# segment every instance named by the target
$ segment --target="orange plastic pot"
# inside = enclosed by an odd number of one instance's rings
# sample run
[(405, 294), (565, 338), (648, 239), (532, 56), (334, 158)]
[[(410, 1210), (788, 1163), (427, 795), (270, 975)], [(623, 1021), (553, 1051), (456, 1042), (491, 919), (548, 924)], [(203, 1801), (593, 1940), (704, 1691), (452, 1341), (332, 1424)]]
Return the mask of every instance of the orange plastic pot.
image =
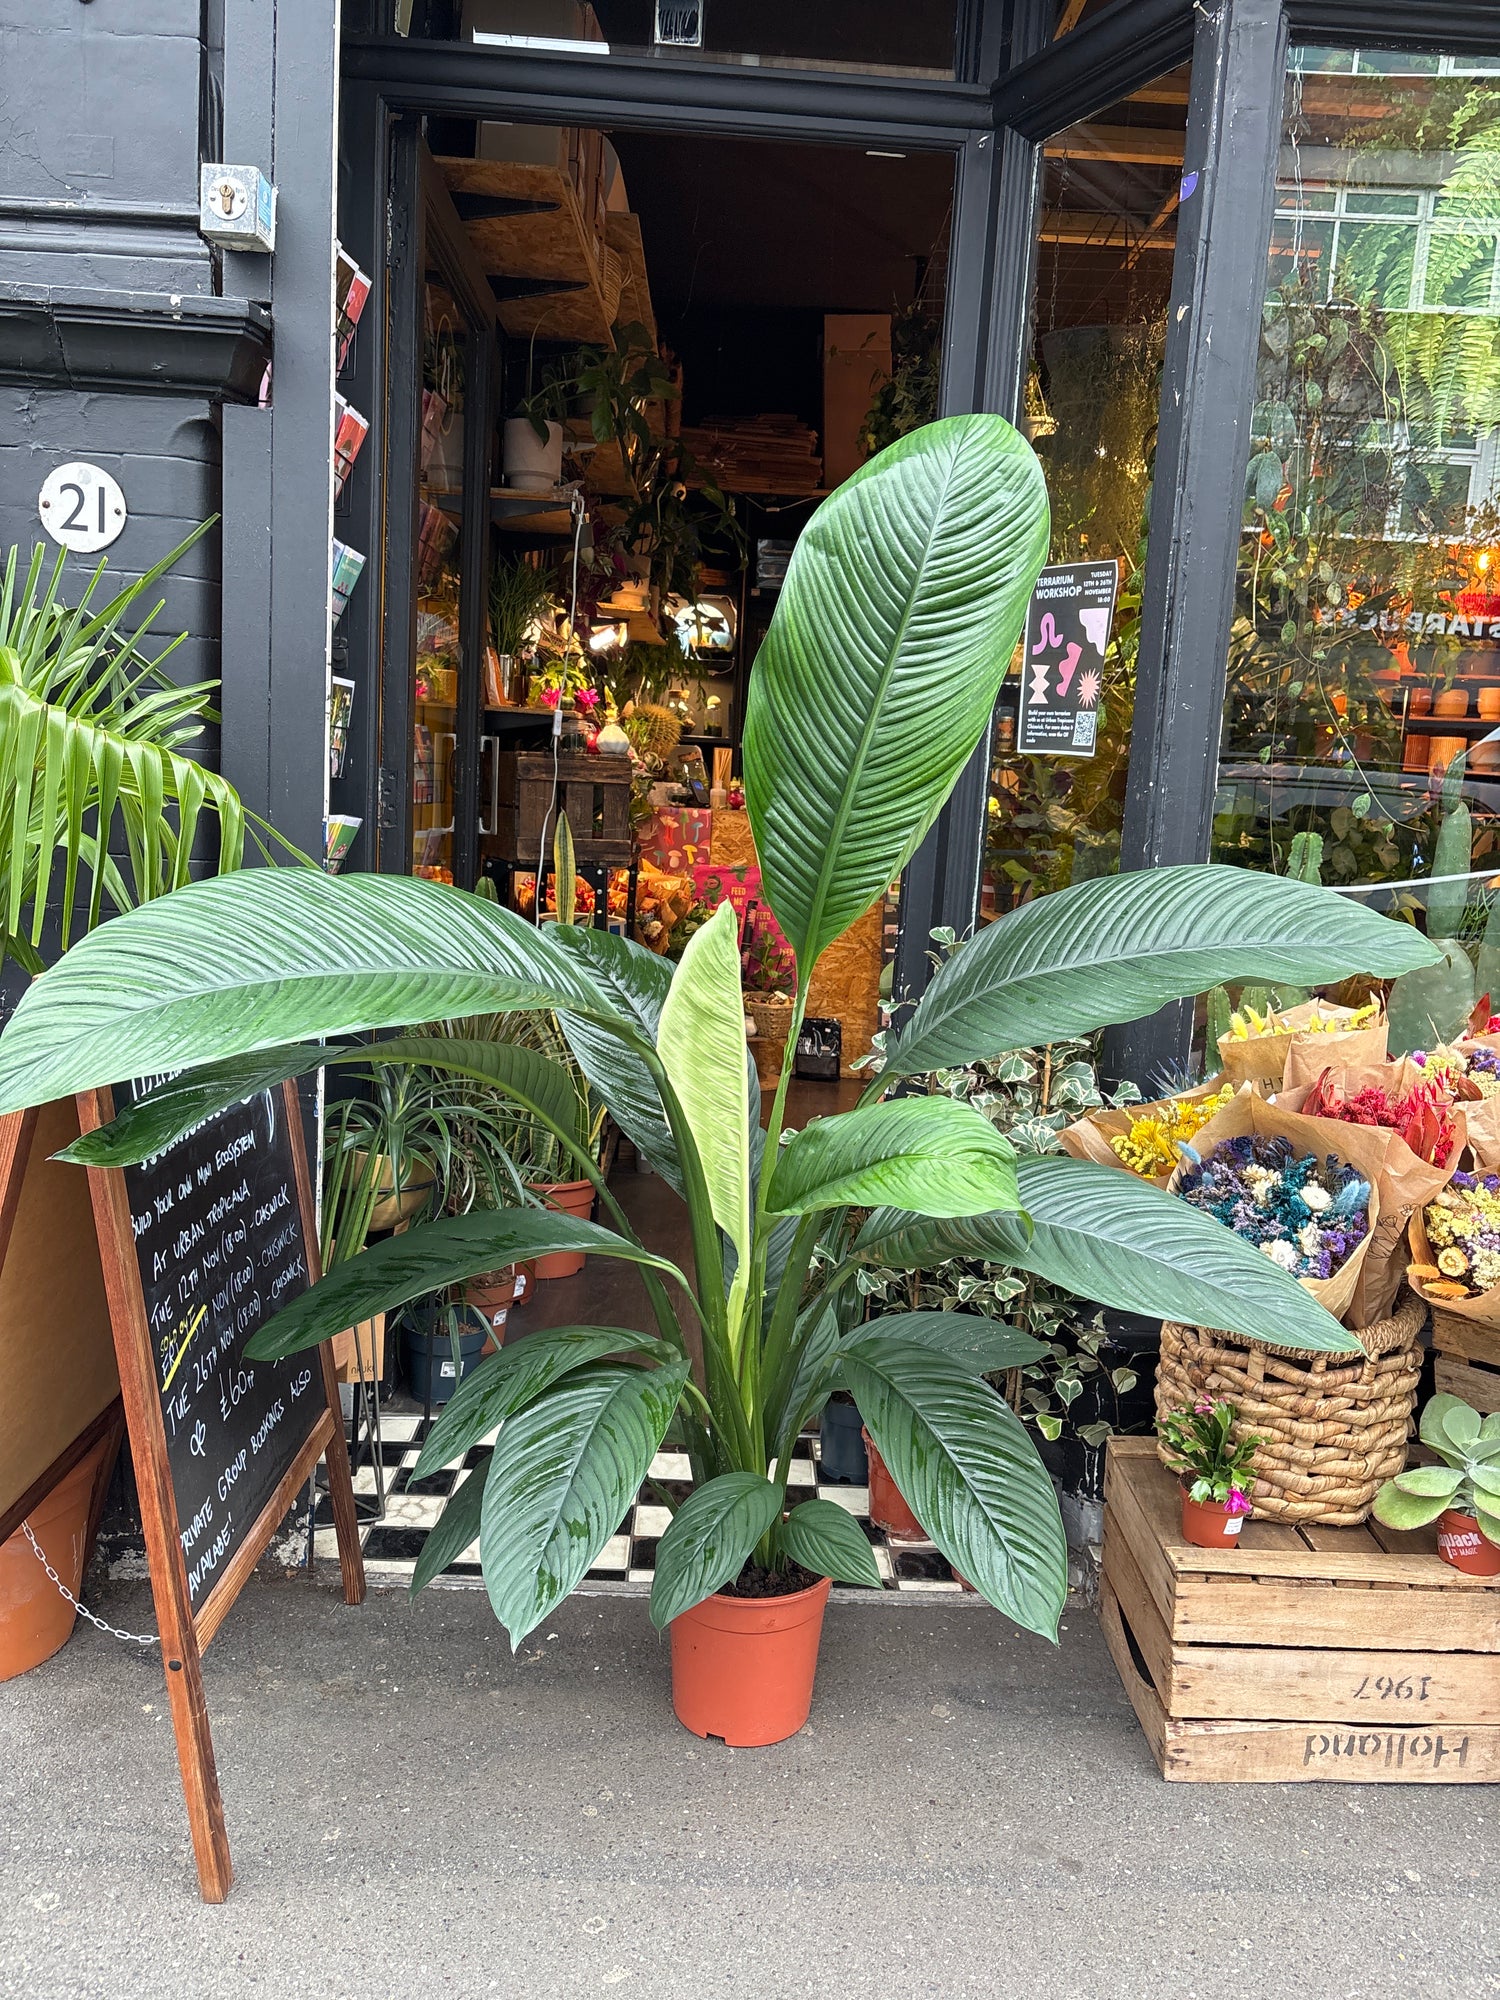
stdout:
[(486, 1353), (498, 1350), (503, 1343), (510, 1309), (516, 1295), (518, 1278), (513, 1266), (501, 1270), (483, 1274), (470, 1279), (465, 1286), (465, 1304), (474, 1312), (482, 1316), (489, 1324), (490, 1330), (485, 1349)]
[[(75, 1621), (75, 1610), (50, 1579), (21, 1528), (0, 1545), (0, 1682), (14, 1677), (51, 1658), (70, 1637)], [(77, 1597), (82, 1580), (92, 1496), (107, 1442), (103, 1439), (27, 1516), (33, 1535), (63, 1584)]]
[(694, 1734), (720, 1739), (730, 1747), (759, 1747), (788, 1739), (805, 1724), (810, 1710), (820, 1638), (831, 1582), (825, 1578), (806, 1589), (780, 1597), (748, 1598), (715, 1595), (671, 1622), (672, 1701), (677, 1718)]
[[(566, 1183), (534, 1185), (532, 1191), (540, 1196), (548, 1208), (586, 1220), (591, 1218), (594, 1195), (593, 1183), (585, 1180)], [(538, 1257), (533, 1265), (537, 1279), (554, 1279), (575, 1276), (584, 1269), (585, 1257), (582, 1252), (561, 1252)]]
[(1444, 1561), (1465, 1574), (1481, 1576), (1500, 1575), (1500, 1549), (1482, 1533), (1474, 1516), (1452, 1510), (1444, 1510), (1436, 1523), (1438, 1552)]
[(864, 1442), (868, 1461), (869, 1519), (895, 1541), (927, 1541), (929, 1537), (902, 1495), (867, 1431), (862, 1428), (861, 1434)]
[(1246, 1514), (1228, 1514), (1223, 1503), (1194, 1501), (1184, 1486), (1181, 1490), (1183, 1536), (1191, 1545), (1209, 1548), (1236, 1548)]

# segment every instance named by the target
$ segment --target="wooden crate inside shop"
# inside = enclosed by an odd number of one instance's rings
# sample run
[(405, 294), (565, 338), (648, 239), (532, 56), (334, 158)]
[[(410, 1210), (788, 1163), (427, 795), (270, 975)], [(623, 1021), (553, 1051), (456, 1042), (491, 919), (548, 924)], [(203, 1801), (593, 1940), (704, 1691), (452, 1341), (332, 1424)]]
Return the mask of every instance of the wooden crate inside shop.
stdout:
[(1434, 1528), (1399, 1535), (1374, 1522), (1352, 1529), (1249, 1519), (1238, 1549), (1199, 1549), (1181, 1539), (1178, 1482), (1157, 1462), (1154, 1439), (1116, 1439), (1108, 1450), (1100, 1614), (1108, 1647), (1165, 1779), (1194, 1782), (1482, 1783), (1500, 1778), (1500, 1579), (1464, 1576), (1437, 1557)]
[(540, 856), (550, 866), (558, 812), (567, 814), (578, 866), (629, 867), (632, 857), (630, 818), (630, 769), (628, 760), (573, 752), (559, 753), (555, 765), (551, 752), (511, 751), (501, 752), (497, 759), (494, 834), (487, 846), (496, 857), (535, 871)]
[(1500, 1330), (1444, 1310), (1434, 1303), (1432, 1314), (1435, 1388), (1440, 1392), (1456, 1395), (1484, 1415), (1500, 1412)]

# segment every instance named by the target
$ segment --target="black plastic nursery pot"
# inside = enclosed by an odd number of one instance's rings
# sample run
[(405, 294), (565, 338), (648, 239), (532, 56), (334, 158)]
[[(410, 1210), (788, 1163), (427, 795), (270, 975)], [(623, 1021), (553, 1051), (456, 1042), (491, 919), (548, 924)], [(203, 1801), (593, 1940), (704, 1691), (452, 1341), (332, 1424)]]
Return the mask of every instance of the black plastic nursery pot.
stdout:
[(852, 1399), (845, 1392), (837, 1392), (825, 1407), (820, 1420), (820, 1456), (822, 1477), (826, 1480), (861, 1485), (868, 1481), (868, 1461), (861, 1434), (861, 1417)]
[(455, 1366), (452, 1341), (446, 1323), (424, 1314), (415, 1320), (404, 1320), (401, 1331), (401, 1347), (403, 1368), (411, 1396), (425, 1404), (441, 1405), (451, 1398), (460, 1380), (480, 1363), (490, 1330), (482, 1325), (462, 1327), (459, 1336), (460, 1364)]

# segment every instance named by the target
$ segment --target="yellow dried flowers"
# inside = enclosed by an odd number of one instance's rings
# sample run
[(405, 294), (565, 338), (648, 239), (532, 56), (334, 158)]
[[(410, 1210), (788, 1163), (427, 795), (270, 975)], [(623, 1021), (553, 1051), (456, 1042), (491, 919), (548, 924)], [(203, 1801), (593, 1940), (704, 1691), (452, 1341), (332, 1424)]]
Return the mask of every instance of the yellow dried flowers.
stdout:
[(1127, 1133), (1112, 1135), (1109, 1144), (1123, 1165), (1144, 1178), (1154, 1179), (1171, 1172), (1179, 1163), (1178, 1143), (1187, 1143), (1235, 1095), (1236, 1085), (1230, 1082), (1207, 1097), (1192, 1101), (1172, 1099), (1134, 1118)]

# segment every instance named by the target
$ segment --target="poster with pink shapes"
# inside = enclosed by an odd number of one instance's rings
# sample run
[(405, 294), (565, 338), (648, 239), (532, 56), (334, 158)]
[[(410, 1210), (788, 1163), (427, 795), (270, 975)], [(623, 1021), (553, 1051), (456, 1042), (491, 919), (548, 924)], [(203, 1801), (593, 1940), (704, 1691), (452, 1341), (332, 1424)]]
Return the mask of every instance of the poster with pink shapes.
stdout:
[(1118, 586), (1118, 564), (1109, 561), (1050, 566), (1041, 570), (1029, 604), (1025, 630), (1016, 747), (1021, 754), (1087, 757), (1095, 755), (1099, 704), (1103, 688), (1104, 666)]

